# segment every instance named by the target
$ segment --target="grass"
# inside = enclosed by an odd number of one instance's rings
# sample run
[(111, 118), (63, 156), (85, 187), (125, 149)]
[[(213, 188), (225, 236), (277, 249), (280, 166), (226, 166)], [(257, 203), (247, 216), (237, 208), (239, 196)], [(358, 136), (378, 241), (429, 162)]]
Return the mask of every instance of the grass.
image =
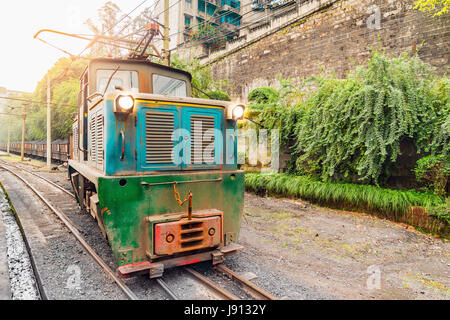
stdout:
[[(8, 155), (6, 154), (0, 155), (0, 159), (16, 163), (21, 162), (21, 157), (17, 155), (12, 154)], [(24, 158), (29, 160), (25, 160), (24, 163), (26, 163), (37, 166), (41, 167), (43, 166), (43, 162), (33, 159), (26, 157)]]
[[(408, 223), (433, 233), (446, 235), (449, 231), (450, 217), (445, 199), (430, 193), (424, 193), (413, 190), (408, 191), (387, 189), (375, 186), (344, 183), (321, 182), (306, 176), (296, 176), (284, 174), (274, 174), (246, 173), (245, 180), (246, 189), (253, 192), (277, 195), (295, 198), (302, 198), (317, 204), (342, 209), (350, 209), (363, 210), (394, 221)], [(417, 211), (410, 208), (422, 208), (426, 215), (427, 219), (416, 219), (410, 215)], [(417, 220), (421, 220), (418, 226)]]

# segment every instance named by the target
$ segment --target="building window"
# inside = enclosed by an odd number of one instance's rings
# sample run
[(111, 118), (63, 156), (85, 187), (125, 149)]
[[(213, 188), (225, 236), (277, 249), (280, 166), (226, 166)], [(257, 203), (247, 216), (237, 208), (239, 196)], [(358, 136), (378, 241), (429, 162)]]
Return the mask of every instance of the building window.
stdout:
[(192, 18), (189, 16), (185, 15), (185, 27), (190, 27)]
[(205, 2), (201, 0), (199, 0), (198, 3), (198, 10), (201, 12), (205, 12)]
[(185, 0), (185, 7), (188, 8), (192, 8), (192, 0)]

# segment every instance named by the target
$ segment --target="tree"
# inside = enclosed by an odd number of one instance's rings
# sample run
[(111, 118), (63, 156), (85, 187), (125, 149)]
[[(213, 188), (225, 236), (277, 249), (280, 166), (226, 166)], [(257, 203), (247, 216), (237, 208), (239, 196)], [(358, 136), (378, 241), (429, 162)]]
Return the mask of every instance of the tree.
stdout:
[[(209, 97), (202, 92), (208, 93), (206, 92), (221, 91), (221, 98), (226, 100), (228, 95), (226, 92), (228, 88), (228, 83), (225, 81), (213, 81), (212, 75), (210, 67), (202, 65), (198, 59), (195, 59), (189, 62), (181, 58), (176, 55), (172, 56), (172, 67), (186, 71), (190, 73), (192, 77), (192, 85), (193, 87), (192, 96), (198, 98), (207, 98)], [(212, 93), (213, 98), (218, 98), (218, 93)]]
[[(71, 130), (73, 115), (76, 110), (79, 88), (79, 78), (87, 64), (87, 61), (82, 59), (74, 61), (68, 58), (61, 58), (55, 64), (47, 73), (38, 84), (33, 94), (20, 95), (20, 98), (34, 101), (45, 102), (41, 104), (33, 103), (27, 104), (26, 137), (26, 141), (41, 140), (46, 140), (46, 103), (47, 77), (50, 77), (52, 90), (52, 102), (56, 104), (52, 106), (52, 140), (67, 138)], [(0, 123), (0, 136), (2, 141), (6, 141), (7, 134), (8, 122), (11, 126), (11, 141), (20, 141), (21, 137), (21, 129), (22, 123), (20, 118), (14, 117), (2, 117)], [(23, 103), (11, 101), (8, 105), (15, 108), (11, 113), (22, 113)]]
[[(134, 40), (132, 35), (149, 23), (152, 13), (151, 7), (146, 8), (136, 17), (134, 19), (122, 12), (119, 6), (110, 1), (98, 10), (98, 16), (94, 18), (89, 18), (85, 23), (95, 35), (120, 36), (130, 35), (125, 39)], [(95, 56), (120, 56), (126, 54), (126, 49), (122, 49), (114, 46), (109, 46), (101, 43), (97, 43), (91, 47), (91, 54)]]
[(416, 3), (415, 9), (417, 9), (424, 12), (432, 13), (434, 17), (439, 16), (441, 16), (445, 14), (449, 11), (450, 5), (450, 0), (417, 0)]

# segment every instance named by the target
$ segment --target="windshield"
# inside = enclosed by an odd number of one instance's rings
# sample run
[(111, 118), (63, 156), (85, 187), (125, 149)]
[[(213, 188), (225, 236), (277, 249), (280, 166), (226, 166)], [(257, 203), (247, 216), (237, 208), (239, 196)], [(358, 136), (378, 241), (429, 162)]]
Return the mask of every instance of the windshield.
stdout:
[[(114, 91), (116, 86), (122, 87), (125, 90), (129, 90), (135, 92), (139, 92), (139, 88), (138, 73), (135, 71), (125, 71), (121, 70), (116, 72), (110, 83), (106, 92), (107, 93)], [(97, 91), (103, 93), (106, 87), (111, 76), (114, 72), (114, 70), (97, 70)]]
[(178, 79), (173, 78), (155, 74), (153, 76), (153, 93), (156, 94), (166, 95), (180, 97), (186, 97), (187, 95), (186, 82)]

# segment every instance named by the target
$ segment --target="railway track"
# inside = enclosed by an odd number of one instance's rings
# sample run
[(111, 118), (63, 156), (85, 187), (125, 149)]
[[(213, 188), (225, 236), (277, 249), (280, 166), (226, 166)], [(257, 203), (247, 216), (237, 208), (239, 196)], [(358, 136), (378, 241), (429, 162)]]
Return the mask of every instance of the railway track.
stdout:
[[(0, 167), (12, 174), (18, 179), (38, 197), (64, 224), (97, 263), (102, 267), (104, 271), (121, 289), (130, 300), (138, 300), (138, 298), (126, 284), (116, 275), (87, 242), (73, 223), (63, 212), (51, 204), (49, 200), (43, 196), (42, 192), (39, 191), (24, 178), (20, 175), (12, 170), (9, 165), (2, 161)], [(11, 165), (14, 169), (26, 172), (23, 168)], [(38, 175), (33, 173), (33, 175), (40, 178), (48, 184), (48, 180)], [(63, 188), (53, 183), (50, 183), (54, 187), (63, 190)]]
[[(50, 186), (57, 189), (73, 199), (75, 199), (74, 195), (66, 189), (43, 176), (19, 166), (0, 160), (0, 167), (8, 172), (19, 180), (39, 198), (63, 223), (75, 237), (88, 253), (103, 270), (108, 277), (112, 279), (130, 300), (138, 300), (138, 296), (133, 291), (108, 265), (97, 253), (93, 247), (89, 245), (80, 232), (75, 224), (71, 221), (67, 215), (54, 204), (52, 200), (44, 196), (48, 191), (45, 185)], [(260, 300), (275, 300), (276, 298), (267, 292), (237, 274), (223, 265), (216, 265), (215, 270), (237, 283), (244, 291), (255, 299)], [(190, 267), (185, 267), (182, 269), (196, 281), (213, 292), (218, 296), (226, 300), (241, 300), (238, 296), (223, 288), (197, 271)], [(162, 278), (155, 279), (155, 281), (164, 291), (170, 299), (179, 300), (178, 296)], [(46, 183), (43, 184), (31, 183), (29, 179), (24, 178), (24, 175), (30, 175)], [(21, 172), (25, 174), (17, 174)]]

